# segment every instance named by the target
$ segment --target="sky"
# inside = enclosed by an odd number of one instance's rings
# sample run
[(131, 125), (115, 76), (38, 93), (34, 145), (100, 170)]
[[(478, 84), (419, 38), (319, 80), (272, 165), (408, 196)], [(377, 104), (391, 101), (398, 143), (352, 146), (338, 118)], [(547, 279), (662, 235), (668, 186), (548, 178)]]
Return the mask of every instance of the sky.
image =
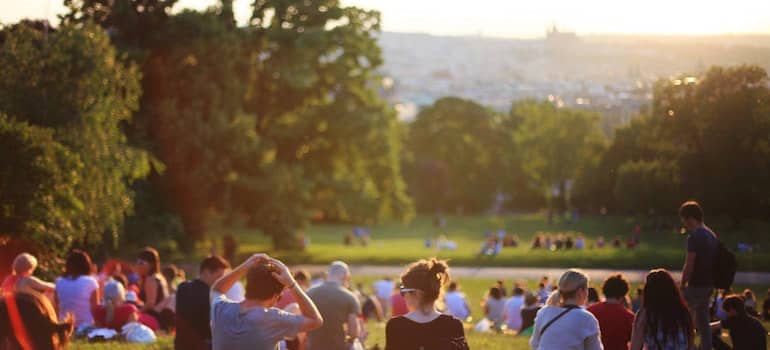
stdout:
[[(544, 0), (342, 0), (343, 5), (347, 5), (379, 10), (383, 17), (383, 31), (416, 32), (438, 35), (479, 35), (497, 37), (534, 38), (544, 36), (546, 28), (554, 24), (565, 30), (576, 31), (579, 35), (598, 34), (660, 34), (677, 35), (770, 33), (770, 0)], [(0, 0), (0, 23), (13, 23), (22, 18), (49, 18), (53, 24), (57, 24), (56, 15), (65, 12), (62, 0)], [(240, 23), (246, 23), (250, 14), (249, 7), (253, 0), (235, 0), (236, 18)], [(187, 7), (201, 9), (216, 4), (217, 0), (180, 0), (175, 10)]]

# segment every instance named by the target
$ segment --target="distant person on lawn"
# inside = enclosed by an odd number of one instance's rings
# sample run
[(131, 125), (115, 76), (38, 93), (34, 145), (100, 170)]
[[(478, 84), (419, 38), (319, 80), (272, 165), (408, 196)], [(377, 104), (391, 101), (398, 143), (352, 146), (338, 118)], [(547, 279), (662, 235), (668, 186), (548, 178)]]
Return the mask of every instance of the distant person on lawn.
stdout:
[(512, 293), (512, 297), (505, 302), (504, 311), (504, 318), (508, 329), (518, 331), (522, 328), (522, 315), (521, 311), (525, 303), (524, 290), (518, 286), (514, 286)]
[(468, 350), (462, 322), (452, 316), (441, 314), (436, 308), (436, 301), (440, 299), (442, 289), (449, 279), (448, 266), (445, 261), (431, 259), (430, 261), (421, 260), (410, 265), (401, 277), (401, 286), (400, 290), (405, 299), (410, 312), (405, 315), (390, 319), (386, 326), (386, 343), (385, 350)]
[(447, 292), (444, 297), (444, 301), (446, 306), (446, 312), (450, 315), (462, 320), (466, 320), (470, 315), (470, 308), (467, 302), (465, 294), (459, 290), (459, 284), (453, 281), (449, 284)]
[(687, 237), (687, 252), (680, 285), (686, 299), (700, 339), (700, 350), (711, 350), (710, 310), (710, 302), (714, 287), (714, 264), (719, 242), (716, 234), (703, 223), (704, 215), (701, 207), (696, 201), (689, 201), (682, 204), (679, 210), (679, 214), (683, 225), (689, 233)]
[(602, 291), (605, 297), (605, 301), (592, 305), (587, 309), (598, 319), (602, 337), (602, 343), (605, 350), (628, 350), (628, 343), (630, 340), (633, 327), (634, 314), (624, 305), (629, 289), (629, 284), (625, 277), (621, 274), (616, 274), (608, 277), (604, 282), (602, 287)]
[(199, 275), (196, 279), (182, 283), (177, 287), (176, 308), (176, 333), (174, 341), (175, 350), (210, 350), (212, 345), (210, 319), (210, 286), (224, 274), (230, 268), (230, 264), (220, 256), (208, 256), (199, 264)]
[[(211, 322), (213, 350), (274, 350), (279, 342), (285, 338), (294, 337), (299, 333), (315, 329), (323, 325), (323, 319), (313, 303), (296, 282), (288, 269), (283, 263), (264, 254), (255, 254), (231, 272), (227, 273), (212, 285)], [(295, 294), (302, 315), (291, 314), (274, 307), (284, 288), (291, 288)], [(247, 279), (245, 300), (239, 303), (230, 301), (225, 294), (235, 282), (244, 277)]]
[(598, 322), (592, 314), (583, 308), (588, 300), (589, 277), (580, 270), (570, 269), (561, 276), (558, 285), (558, 289), (551, 294), (547, 301), (547, 305), (538, 311), (530, 343), (531, 348), (535, 350), (575, 349), (598, 350), (602, 349), (600, 330)]
[(324, 320), (323, 326), (308, 333), (307, 350), (346, 350), (350, 348), (350, 343), (359, 337), (360, 333), (359, 315), (361, 315), (361, 307), (357, 297), (347, 289), (350, 285), (351, 276), (348, 265), (340, 261), (335, 261), (329, 266), (327, 280), (322, 284), (309, 290), (308, 295), (318, 308)]

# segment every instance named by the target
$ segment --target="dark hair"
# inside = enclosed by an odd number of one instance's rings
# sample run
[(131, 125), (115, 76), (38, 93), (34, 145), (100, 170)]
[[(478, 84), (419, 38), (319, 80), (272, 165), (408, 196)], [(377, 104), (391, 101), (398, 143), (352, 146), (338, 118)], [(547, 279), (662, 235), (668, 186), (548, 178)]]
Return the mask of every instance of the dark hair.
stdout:
[(64, 276), (74, 279), (80, 276), (86, 275), (90, 275), (92, 268), (92, 262), (90, 256), (85, 251), (78, 249), (73, 249), (68, 256), (66, 260), (65, 267)]
[[(64, 322), (59, 322), (56, 313), (47, 298), (38, 293), (29, 291), (15, 293), (8, 297), (15, 302), (28, 336), (28, 340), (33, 349), (44, 350), (56, 350), (64, 348), (73, 330), (73, 324), (71, 320)], [(10, 321), (10, 317), (5, 298), (0, 298), (0, 341), (4, 343), (7, 339), (11, 344), (19, 345), (13, 326)]]
[(679, 213), (680, 217), (685, 219), (689, 218), (693, 218), (701, 223), (703, 220), (703, 215), (704, 217), (703, 211), (699, 203), (695, 201), (687, 201), (680, 206)]
[(452, 281), (452, 282), (449, 283), (448, 288), (449, 291), (456, 291), (458, 286), (457, 282)]
[(160, 260), (158, 252), (154, 248), (150, 247), (146, 247), (138, 253), (138, 259), (145, 261), (150, 265), (150, 270), (147, 275), (153, 275), (160, 272)]
[(598, 291), (593, 287), (589, 287), (588, 290), (588, 302), (595, 303), (595, 302), (599, 302), (600, 299), (599, 298)]
[(514, 288), (512, 292), (512, 295), (517, 296), (522, 295), (526, 294), (525, 293), (524, 289), (518, 286), (514, 287)]
[(448, 268), (446, 261), (433, 258), (430, 260), (420, 260), (408, 266), (406, 272), (401, 275), (401, 283), (407, 288), (412, 288), (417, 289), (423, 292), (423, 297), (422, 304), (433, 304), (440, 296), (442, 288), (450, 279)]
[(230, 268), (230, 264), (222, 257), (215, 255), (210, 255), (202, 260), (199, 267), (199, 272), (207, 271), (212, 272), (216, 271), (220, 269), (226, 269)]
[(170, 286), (175, 278), (179, 275), (179, 269), (176, 265), (172, 264), (169, 264), (162, 268), (161, 273), (166, 280), (167, 284)]
[(304, 281), (309, 281), (310, 279), (310, 274), (305, 270), (299, 270), (294, 273), (294, 278), (297, 282)]
[[(694, 336), (693, 331), (693, 322), (687, 306), (678, 287), (670, 273), (664, 269), (654, 269), (647, 274), (642, 299), (642, 308), (646, 311), (647, 320), (646, 324), (647, 334), (663, 334), (663, 343), (671, 339), (675, 339), (680, 331), (687, 335), (688, 345), (692, 345)], [(658, 348), (662, 348), (661, 344), (657, 344)], [(660, 340), (656, 338), (656, 343)]]
[(493, 298), (498, 300), (502, 298), (502, 291), (499, 287), (495, 286), (492, 286), (489, 290), (489, 296)]
[(629, 291), (629, 284), (624, 275), (620, 274), (613, 274), (608, 277), (604, 282), (602, 288), (602, 292), (605, 296), (605, 298), (614, 298), (621, 299), (626, 296)]
[(728, 309), (734, 310), (737, 314), (742, 315), (746, 314), (745, 303), (745, 299), (740, 295), (734, 294), (726, 297), (723, 302), (722, 306), (723, 310), (728, 311)]
[(273, 277), (271, 273), (279, 271), (274, 265), (267, 263), (263, 263), (249, 269), (247, 273), (247, 282), (245, 296), (248, 299), (267, 300), (282, 292), (284, 288), (284, 285)]

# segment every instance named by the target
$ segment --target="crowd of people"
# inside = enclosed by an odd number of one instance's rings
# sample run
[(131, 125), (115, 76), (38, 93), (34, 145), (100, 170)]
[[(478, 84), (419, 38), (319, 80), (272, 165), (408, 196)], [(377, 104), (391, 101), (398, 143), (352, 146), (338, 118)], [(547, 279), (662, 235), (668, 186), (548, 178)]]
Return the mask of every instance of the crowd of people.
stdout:
[[(75, 249), (67, 256), (62, 275), (51, 283), (34, 276), (38, 259), (24, 252), (13, 261), (13, 273), (2, 282), (3, 297), (0, 301), (0, 342), (4, 349), (61, 349), (74, 337), (110, 337), (108, 330), (126, 333), (126, 329), (173, 334), (175, 349), (210, 350), (262, 349), (267, 350), (365, 350), (368, 337), (367, 320), (386, 322), (384, 350), (469, 349), (465, 328), (472, 323), (471, 307), (458, 282), (451, 280), (448, 262), (436, 259), (420, 260), (408, 265), (397, 281), (386, 277), (366, 288), (362, 283), (353, 287), (349, 266), (340, 260), (330, 264), (323, 277), (314, 277), (302, 270), (291, 271), (284, 263), (265, 254), (254, 254), (234, 269), (225, 258), (213, 255), (201, 260), (196, 279), (186, 280), (184, 272), (172, 265), (162, 268), (158, 251), (147, 247), (138, 253), (135, 264), (109, 260), (98, 271), (87, 252)], [(767, 332), (757, 317), (770, 318), (770, 291), (760, 310), (751, 289), (735, 295), (723, 290), (712, 305), (710, 300), (715, 284), (712, 274), (716, 235), (704, 225), (700, 206), (685, 202), (679, 214), (689, 231), (687, 257), (680, 282), (664, 269), (652, 269), (632, 299), (629, 284), (623, 274), (608, 275), (599, 289), (591, 287), (588, 275), (577, 269), (567, 270), (554, 284), (545, 276), (532, 291), (521, 283), (514, 283), (509, 293), (503, 280), (491, 286), (482, 303), (484, 316), (474, 330), (511, 333), (529, 338), (531, 349), (604, 349), (611, 350), (648, 349), (652, 350), (691, 349), (699, 342), (701, 349), (765, 349)], [(729, 345), (720, 335), (722, 330), (729, 330)]]

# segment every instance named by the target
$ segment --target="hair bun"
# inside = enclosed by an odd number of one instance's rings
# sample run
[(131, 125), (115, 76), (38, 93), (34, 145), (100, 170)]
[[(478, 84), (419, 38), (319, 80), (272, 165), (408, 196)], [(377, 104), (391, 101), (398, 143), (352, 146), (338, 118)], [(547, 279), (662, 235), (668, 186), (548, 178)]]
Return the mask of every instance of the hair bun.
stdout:
[(430, 267), (429, 272), (435, 274), (443, 274), (447, 273), (448, 267), (447, 263), (446, 262), (442, 260), (437, 260), (436, 258), (432, 258), (429, 265)]

